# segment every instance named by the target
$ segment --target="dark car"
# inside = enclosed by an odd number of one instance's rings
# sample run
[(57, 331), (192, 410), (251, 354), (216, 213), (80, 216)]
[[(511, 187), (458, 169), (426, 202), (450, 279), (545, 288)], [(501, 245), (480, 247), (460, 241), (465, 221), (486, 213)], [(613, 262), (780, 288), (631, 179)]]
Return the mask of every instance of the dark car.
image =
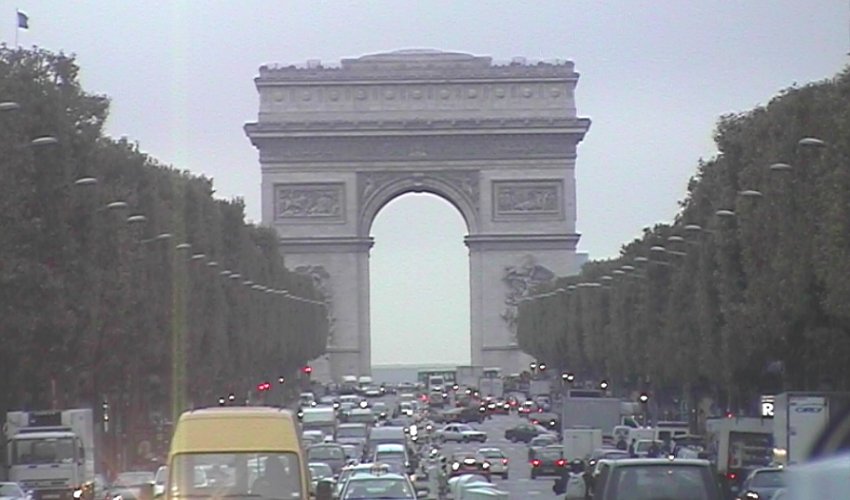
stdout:
[(321, 463), (325, 463), (330, 466), (333, 471), (334, 475), (338, 475), (346, 464), (347, 460), (345, 449), (341, 445), (333, 443), (311, 445), (306, 451), (308, 462)]
[(536, 424), (545, 428), (551, 432), (561, 434), (561, 429), (560, 416), (554, 413), (544, 412), (540, 413), (532, 414), (529, 418), (532, 424)]
[(476, 407), (463, 407), (444, 411), (444, 422), (465, 423), (482, 423), (486, 416)]
[(539, 448), (535, 451), (534, 456), (530, 461), (531, 469), (530, 473), (531, 479), (535, 479), (540, 476), (556, 476), (560, 477), (564, 476), (567, 471), (568, 462), (564, 456), (563, 446), (559, 445), (551, 445), (543, 448)]
[(484, 476), (489, 481), (491, 477), (490, 466), (489, 461), (473, 452), (465, 451), (461, 451), (453, 453), (450, 465), (449, 477), (454, 477), (466, 474), (472, 474)]
[(707, 460), (681, 459), (624, 459), (622, 460), (601, 460), (597, 465), (593, 496), (594, 500), (615, 500), (634, 497), (634, 492), (639, 491), (642, 498), (685, 499), (697, 498), (705, 500), (721, 500), (721, 492), (714, 478), (710, 464)]
[(759, 468), (752, 471), (742, 485), (738, 498), (748, 500), (752, 498), (757, 498), (751, 494), (753, 493), (760, 499), (770, 499), (777, 491), (786, 487), (786, 478), (784, 469), (771, 467), (769, 468)]
[(504, 438), (512, 442), (520, 442), (529, 443), (534, 438), (548, 431), (540, 426), (529, 423), (523, 423), (508, 429), (504, 433)]

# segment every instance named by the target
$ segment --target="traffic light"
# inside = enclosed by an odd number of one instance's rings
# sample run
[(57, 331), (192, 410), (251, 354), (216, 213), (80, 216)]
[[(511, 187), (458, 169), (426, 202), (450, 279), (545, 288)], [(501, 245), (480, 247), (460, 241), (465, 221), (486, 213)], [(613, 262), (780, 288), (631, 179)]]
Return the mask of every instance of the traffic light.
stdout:
[(270, 390), (271, 386), (272, 385), (268, 382), (261, 382), (257, 387), (258, 391), (262, 392)]
[(310, 375), (311, 374), (313, 369), (312, 368), (310, 365), (307, 365), (302, 368), (302, 372), (306, 375)]

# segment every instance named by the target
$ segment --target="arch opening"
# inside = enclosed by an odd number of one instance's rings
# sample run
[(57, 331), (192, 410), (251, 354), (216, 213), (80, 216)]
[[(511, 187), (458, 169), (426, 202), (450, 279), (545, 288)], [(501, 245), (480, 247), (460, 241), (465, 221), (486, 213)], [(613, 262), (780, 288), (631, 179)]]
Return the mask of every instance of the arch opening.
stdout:
[(373, 368), (390, 365), (469, 365), (471, 355), (469, 255), (462, 241), (470, 226), (460, 207), (443, 196), (422, 190), (423, 192), (400, 192), (382, 202), (366, 228), (376, 240), (369, 259), (371, 356)]

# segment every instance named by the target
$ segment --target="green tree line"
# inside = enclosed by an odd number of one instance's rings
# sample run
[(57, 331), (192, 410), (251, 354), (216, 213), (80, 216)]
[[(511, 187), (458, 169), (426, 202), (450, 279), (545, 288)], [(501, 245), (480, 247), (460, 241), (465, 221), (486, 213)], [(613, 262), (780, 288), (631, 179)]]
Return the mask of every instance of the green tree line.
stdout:
[(577, 276), (559, 278), (555, 283), (537, 290), (519, 305), (518, 341), (525, 352), (587, 380), (607, 377), (619, 390), (649, 390), (668, 403), (675, 398), (709, 396), (733, 409), (752, 409), (759, 394), (789, 390), (850, 390), (850, 180), (850, 73), (846, 70), (832, 79), (785, 90), (765, 105), (743, 113), (721, 116), (714, 135), (718, 153), (710, 159), (700, 162), (674, 220), (644, 229), (642, 236), (623, 246), (617, 258), (588, 262)]
[(0, 409), (40, 409), (81, 405), (99, 408), (104, 398), (142, 418), (154, 411), (169, 417), (192, 405), (208, 405), (232, 391), (242, 397), (260, 381), (297, 373), (298, 368), (324, 351), (328, 334), (327, 312), (311, 278), (286, 270), (274, 230), (246, 224), (243, 201), (215, 199), (212, 180), (158, 163), (125, 139), (115, 140), (103, 134), (110, 100), (83, 91), (75, 58), (38, 49), (26, 50), (2, 47), (0, 51), (0, 355)]

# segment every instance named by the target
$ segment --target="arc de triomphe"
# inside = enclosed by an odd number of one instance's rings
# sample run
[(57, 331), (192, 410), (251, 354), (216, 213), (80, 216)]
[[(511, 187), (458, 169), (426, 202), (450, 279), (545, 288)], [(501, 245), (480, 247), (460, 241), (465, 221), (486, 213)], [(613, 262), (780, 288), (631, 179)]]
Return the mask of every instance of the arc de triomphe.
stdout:
[(370, 227), (379, 210), (392, 199), (408, 192), (431, 192), (454, 204), (465, 219), (469, 233), (465, 240), (470, 255), (471, 353), (473, 366), (500, 366), (505, 374), (522, 371), (529, 359), (517, 347), (514, 330), (517, 300), (537, 284), (577, 271), (576, 246), (575, 162), (577, 145), (589, 128), (590, 120), (577, 117), (573, 92), (579, 78), (571, 62), (529, 64), (520, 59), (496, 66), (489, 57), (434, 51), (403, 51), (346, 59), (330, 68), (312, 60), (304, 66), (262, 66), (255, 81), (259, 94), (258, 122), (245, 124), (246, 133), (259, 152), (262, 175), (262, 223), (277, 229), (287, 266), (312, 275), (328, 300), (333, 329), (326, 357), (313, 363), (315, 377), (325, 379), (370, 372), (369, 272)]

